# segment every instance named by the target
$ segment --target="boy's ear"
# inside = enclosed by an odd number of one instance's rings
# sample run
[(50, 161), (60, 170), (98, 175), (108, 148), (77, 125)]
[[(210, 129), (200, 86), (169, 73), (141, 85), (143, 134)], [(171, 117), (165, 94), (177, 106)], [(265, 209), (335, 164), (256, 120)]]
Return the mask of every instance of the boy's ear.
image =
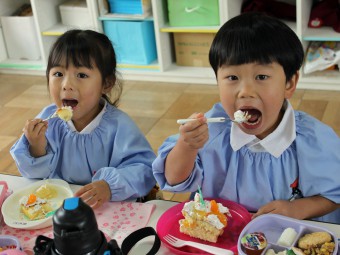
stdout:
[(298, 70), (286, 84), (285, 93), (285, 97), (286, 99), (290, 99), (293, 95), (296, 89), (299, 78), (299, 72)]

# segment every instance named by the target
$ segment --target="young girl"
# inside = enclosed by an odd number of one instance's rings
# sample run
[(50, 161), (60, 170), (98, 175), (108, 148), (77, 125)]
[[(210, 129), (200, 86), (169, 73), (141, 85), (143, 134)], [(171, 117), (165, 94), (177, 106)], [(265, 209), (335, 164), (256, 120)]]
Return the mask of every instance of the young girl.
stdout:
[[(288, 100), (294, 93), (299, 77), (299, 72), (304, 56), (302, 45), (295, 33), (281, 21), (263, 14), (249, 13), (232, 18), (221, 27), (212, 44), (209, 55), (211, 65), (216, 75), (221, 102), (216, 104), (205, 116), (201, 113), (190, 116), (194, 120), (180, 126), (179, 135), (168, 138), (160, 148), (158, 156), (153, 164), (154, 176), (162, 189), (174, 192), (196, 192), (198, 185), (202, 187), (203, 195), (207, 197), (217, 197), (234, 201), (244, 206), (250, 211), (256, 212), (253, 217), (268, 213), (280, 214), (299, 219), (313, 218), (319, 220), (340, 223), (340, 209), (336, 209), (340, 200), (340, 139), (331, 128), (303, 112), (294, 111)], [(246, 122), (239, 124), (232, 122), (234, 114), (238, 109), (252, 116)], [(225, 117), (226, 123), (207, 123), (207, 117)]]
[[(23, 129), (24, 135), (11, 147), (11, 153), (22, 175), (28, 178), (59, 178), (71, 183), (85, 185), (77, 191), (75, 195), (80, 197), (90, 205), (95, 208), (107, 201), (119, 201), (144, 196), (152, 189), (155, 184), (151, 166), (155, 156), (147, 140), (129, 116), (116, 107), (122, 90), (121, 86), (116, 80), (116, 63), (115, 52), (109, 39), (103, 34), (88, 30), (72, 30), (63, 34), (52, 47), (49, 57), (46, 73), (50, 95), (54, 103), (42, 110), (36, 119), (28, 120)], [(72, 120), (66, 122), (59, 118), (45, 119), (63, 106), (72, 106), (73, 113)], [(116, 97), (114, 102), (110, 101), (109, 94), (114, 88)]]

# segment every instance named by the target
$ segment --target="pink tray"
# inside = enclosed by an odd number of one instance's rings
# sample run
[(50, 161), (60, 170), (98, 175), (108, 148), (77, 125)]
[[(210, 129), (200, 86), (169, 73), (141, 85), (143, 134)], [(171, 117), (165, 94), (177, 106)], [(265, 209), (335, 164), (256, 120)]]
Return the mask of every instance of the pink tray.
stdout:
[[(194, 254), (198, 255), (205, 254), (210, 254), (192, 247), (185, 247), (177, 248), (170, 245), (164, 240), (164, 235), (170, 234), (181, 239), (186, 240), (193, 241), (213, 246), (232, 250), (237, 255), (237, 243), (239, 235), (244, 227), (249, 223), (251, 219), (251, 215), (245, 208), (238, 204), (234, 202), (226, 200), (220, 199), (213, 199), (217, 202), (220, 203), (229, 208), (232, 218), (228, 217), (228, 225), (224, 232), (222, 236), (219, 237), (217, 243), (213, 243), (194, 238), (179, 232), (179, 225), (178, 221), (183, 218), (181, 211), (183, 207), (184, 203), (177, 204), (169, 209), (162, 215), (158, 221), (156, 228), (158, 234), (164, 245), (168, 247), (173, 253), (178, 254)], [(204, 199), (207, 200), (212, 200), (210, 199)]]

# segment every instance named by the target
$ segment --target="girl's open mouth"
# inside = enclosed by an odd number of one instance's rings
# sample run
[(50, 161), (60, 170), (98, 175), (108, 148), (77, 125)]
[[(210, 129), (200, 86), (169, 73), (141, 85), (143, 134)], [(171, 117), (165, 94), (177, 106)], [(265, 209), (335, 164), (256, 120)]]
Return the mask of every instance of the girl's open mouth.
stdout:
[(78, 100), (74, 99), (64, 99), (62, 100), (63, 106), (68, 106), (72, 107), (72, 109), (76, 107), (78, 104)]

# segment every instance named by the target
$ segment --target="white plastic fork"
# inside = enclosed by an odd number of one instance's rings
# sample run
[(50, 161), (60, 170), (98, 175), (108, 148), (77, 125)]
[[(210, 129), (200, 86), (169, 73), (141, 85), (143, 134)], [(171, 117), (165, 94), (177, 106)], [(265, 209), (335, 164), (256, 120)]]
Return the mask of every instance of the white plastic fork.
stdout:
[(58, 117), (57, 112), (54, 112), (54, 113), (50, 115), (45, 119), (42, 121), (48, 121), (49, 119)]
[(167, 234), (167, 235), (163, 237), (169, 244), (175, 247), (191, 246), (210, 253), (212, 254), (219, 255), (233, 255), (234, 253), (230, 250), (225, 249), (212, 246), (199, 243), (195, 242), (182, 240), (175, 237), (169, 234)]

